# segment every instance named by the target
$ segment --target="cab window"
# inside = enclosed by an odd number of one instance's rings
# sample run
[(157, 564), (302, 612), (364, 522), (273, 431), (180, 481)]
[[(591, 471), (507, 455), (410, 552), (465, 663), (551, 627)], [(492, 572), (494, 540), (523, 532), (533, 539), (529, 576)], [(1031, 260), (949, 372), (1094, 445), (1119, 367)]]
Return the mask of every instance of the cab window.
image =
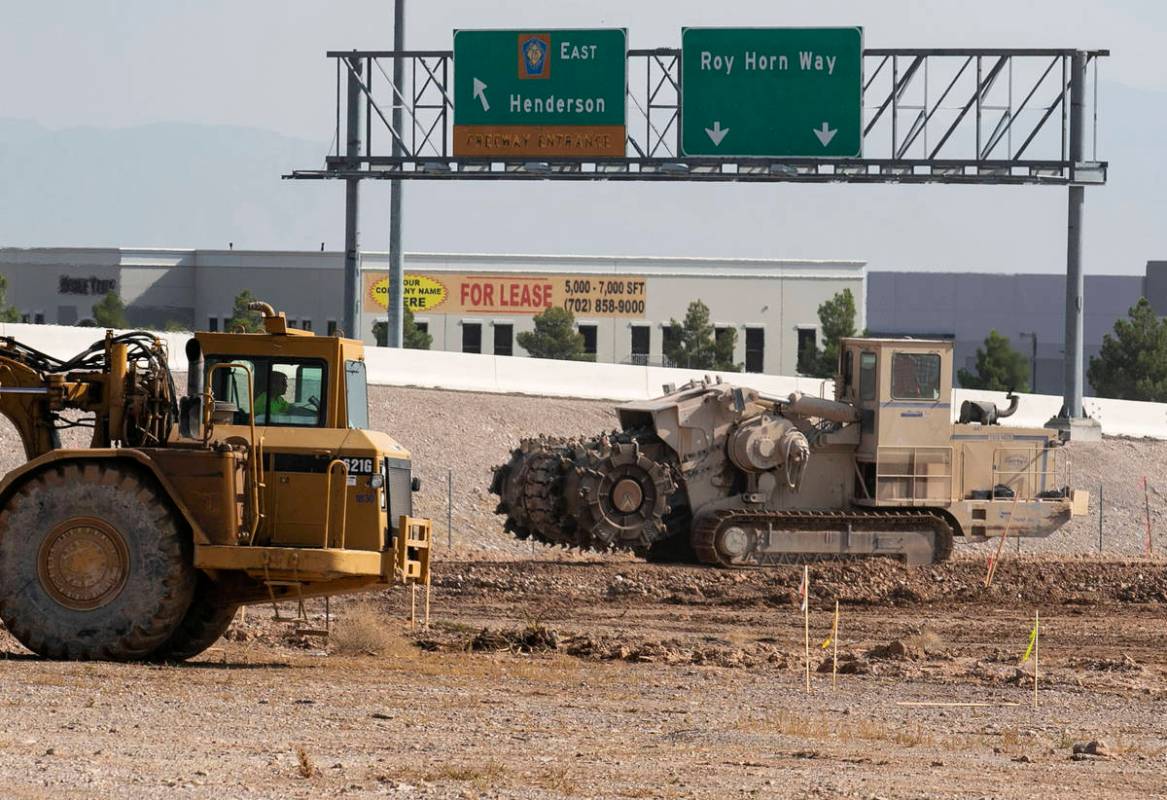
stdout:
[[(252, 370), (256, 426), (274, 426), (323, 427), (325, 418), (326, 368), (323, 361), (312, 359), (285, 359), (226, 357), (211, 357), (207, 359), (208, 369), (215, 363), (229, 362), (245, 365)], [(248, 424), (250, 420), (251, 399), (248, 395), (248, 383), (246, 370), (239, 368), (232, 367), (216, 370), (211, 379), (215, 399), (234, 403), (237, 407), (234, 419), (235, 424)]]
[(365, 430), (369, 428), (368, 415), (368, 408), (367, 385), (365, 365), (363, 361), (347, 360), (345, 366), (347, 413), (347, 423), (349, 428)]
[(892, 359), (892, 374), (891, 391), (893, 399), (920, 400), (938, 400), (940, 395), (940, 358), (939, 354), (895, 353)]
[(869, 352), (862, 352), (860, 356), (860, 377), (859, 381), (860, 389), (860, 397), (861, 401), (868, 401), (875, 399), (876, 367), (877, 359), (875, 353)]

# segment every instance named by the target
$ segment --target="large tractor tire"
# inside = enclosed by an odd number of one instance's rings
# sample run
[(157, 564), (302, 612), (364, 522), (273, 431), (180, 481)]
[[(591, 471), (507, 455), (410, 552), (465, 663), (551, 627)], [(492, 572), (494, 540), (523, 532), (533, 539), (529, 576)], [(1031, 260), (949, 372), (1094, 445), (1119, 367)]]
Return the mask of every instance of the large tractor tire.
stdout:
[(174, 633), (150, 655), (150, 660), (161, 662), (175, 662), (193, 658), (213, 645), (229, 628), (239, 608), (239, 604), (225, 600), (215, 583), (204, 575), (200, 575), (190, 607)]
[(166, 497), (130, 465), (104, 462), (50, 466), (25, 481), (0, 512), (0, 618), (21, 644), (41, 656), (57, 659), (126, 661), (146, 659), (175, 633), (191, 605), (196, 579), (190, 541)]

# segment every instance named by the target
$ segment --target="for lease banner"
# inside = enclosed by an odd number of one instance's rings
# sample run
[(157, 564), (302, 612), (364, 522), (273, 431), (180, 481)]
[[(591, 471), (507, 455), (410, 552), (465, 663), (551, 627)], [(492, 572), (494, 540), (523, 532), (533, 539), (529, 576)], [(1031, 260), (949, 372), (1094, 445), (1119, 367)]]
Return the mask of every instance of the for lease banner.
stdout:
[[(415, 314), (431, 313), (465, 315), (475, 314), (498, 315), (503, 314), (536, 315), (553, 306), (565, 308), (577, 316), (640, 318), (646, 313), (647, 280), (640, 276), (622, 276), (487, 273), (465, 274), (447, 273), (405, 273), (404, 278), (403, 304)], [(369, 313), (385, 313), (389, 303), (389, 283), (387, 273), (365, 272), (364, 277), (364, 310)]]

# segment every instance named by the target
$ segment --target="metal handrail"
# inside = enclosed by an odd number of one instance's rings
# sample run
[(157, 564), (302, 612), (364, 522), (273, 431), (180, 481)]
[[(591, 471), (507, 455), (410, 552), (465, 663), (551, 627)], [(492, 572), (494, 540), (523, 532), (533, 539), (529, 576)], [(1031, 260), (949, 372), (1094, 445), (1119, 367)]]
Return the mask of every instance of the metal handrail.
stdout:
[[(930, 481), (941, 483), (947, 487), (947, 495), (952, 498), (955, 476), (955, 458), (952, 446), (923, 445), (909, 446), (881, 446), (877, 448), (875, 481), (876, 498), (879, 498), (879, 488), (881, 483), (890, 480), (903, 480), (909, 482), (909, 496), (905, 497), (885, 499), (909, 500), (913, 501), (927, 498), (921, 497), (916, 483), (922, 481), (926, 484)], [(886, 462), (883, 456), (891, 451), (895, 451), (908, 456), (911, 461), (911, 473), (883, 473), (882, 468)], [(942, 461), (925, 461), (924, 464), (939, 463), (946, 467), (946, 472), (930, 474), (919, 471), (920, 462), (918, 456), (922, 450), (943, 455)]]
[(323, 549), (330, 549), (330, 528), (332, 504), (334, 468), (339, 465), (342, 470), (343, 481), (340, 486), (342, 492), (340, 534), (339, 548), (344, 550), (346, 543), (347, 506), (348, 493), (347, 488), (349, 473), (348, 463), (340, 459), (334, 459), (328, 464), (324, 516)]
[[(1029, 448), (1007, 447), (999, 447), (994, 450), (994, 465), (992, 471), (992, 486), (998, 486), (998, 477), (1010, 476), (1001, 485), (1012, 488), (1011, 484), (1025, 481), (1029, 486), (1031, 499), (1037, 498), (1039, 481), (1043, 491), (1046, 485), (1051, 482), (1057, 483), (1057, 476), (1061, 468), (1056, 451), (1043, 448), (1031, 452)], [(997, 453), (1010, 452), (1033, 453), (1028, 462), (1018, 469), (999, 469), (996, 464)], [(1047, 457), (1052, 462), (1048, 468), (1038, 470), (1033, 468), (1040, 457)], [(999, 498), (1005, 500), (1010, 498)]]
[(247, 375), (249, 426), (250, 437), (248, 455), (248, 465), (250, 484), (249, 498), (252, 506), (251, 518), (247, 544), (252, 545), (263, 515), (260, 500), (260, 489), (264, 484), (264, 475), (262, 463), (262, 439), (257, 437), (255, 422), (253, 372), (249, 365), (239, 362), (220, 362), (212, 365), (207, 371), (206, 387), (204, 391), (203, 414), (203, 443), (208, 443), (212, 434), (214, 421), (213, 416), (214, 397), (212, 376), (219, 369), (242, 369)]

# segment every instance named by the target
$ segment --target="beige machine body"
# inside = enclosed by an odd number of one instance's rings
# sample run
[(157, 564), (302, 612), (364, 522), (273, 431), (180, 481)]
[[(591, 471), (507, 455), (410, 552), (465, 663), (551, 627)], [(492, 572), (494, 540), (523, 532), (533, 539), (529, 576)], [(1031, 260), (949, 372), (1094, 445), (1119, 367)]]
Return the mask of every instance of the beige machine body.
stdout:
[(653, 400), (625, 404), (616, 408), (621, 430), (586, 440), (526, 440), (496, 472), (492, 488), (512, 533), (568, 546), (596, 549), (626, 548), (655, 560), (692, 560), (725, 566), (779, 563), (837, 556), (892, 555), (914, 564), (947, 559), (955, 540), (976, 541), (996, 536), (1039, 537), (1048, 535), (1086, 509), (1086, 493), (1073, 490), (1058, 434), (1048, 429), (1004, 427), (998, 421), (1017, 410), (1016, 398), (1007, 410), (969, 402), (953, 424), (951, 341), (851, 338), (842, 341), (834, 399), (795, 394), (770, 398), (754, 390), (706, 380), (692, 383)]

